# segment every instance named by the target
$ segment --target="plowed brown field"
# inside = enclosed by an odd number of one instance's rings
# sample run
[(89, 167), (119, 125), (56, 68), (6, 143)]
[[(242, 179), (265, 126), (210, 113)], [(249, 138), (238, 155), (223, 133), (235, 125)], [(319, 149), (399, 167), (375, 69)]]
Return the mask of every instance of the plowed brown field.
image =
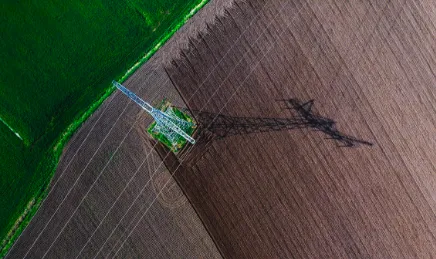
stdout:
[(338, 147), (338, 143), (319, 131), (304, 129), (235, 135), (193, 147), (175, 176), (226, 258), (427, 258), (436, 256), (436, 169), (436, 129), (435, 125), (436, 83), (436, 6), (433, 1), (279, 1), (242, 1), (195, 40), (182, 58), (176, 60), (167, 70), (190, 109), (231, 116), (285, 118), (292, 116), (277, 99), (315, 100), (313, 110), (323, 116), (333, 119), (341, 132), (372, 142), (374, 146)]

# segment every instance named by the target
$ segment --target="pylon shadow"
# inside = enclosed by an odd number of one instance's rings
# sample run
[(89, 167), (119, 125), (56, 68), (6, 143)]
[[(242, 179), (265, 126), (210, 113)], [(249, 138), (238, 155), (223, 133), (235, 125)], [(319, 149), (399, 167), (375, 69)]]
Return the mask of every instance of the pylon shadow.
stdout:
[(296, 99), (285, 99), (277, 101), (285, 103), (285, 109), (291, 110), (291, 118), (285, 118), (248, 117), (239, 117), (212, 113), (204, 111), (191, 111), (196, 119), (199, 126), (199, 137), (204, 140), (211, 141), (237, 135), (243, 135), (256, 133), (300, 129), (310, 129), (322, 132), (330, 139), (336, 141), (339, 147), (354, 147), (358, 145), (365, 145), (372, 146), (372, 143), (343, 133), (336, 129), (336, 121), (316, 114), (312, 110), (314, 100), (302, 103)]

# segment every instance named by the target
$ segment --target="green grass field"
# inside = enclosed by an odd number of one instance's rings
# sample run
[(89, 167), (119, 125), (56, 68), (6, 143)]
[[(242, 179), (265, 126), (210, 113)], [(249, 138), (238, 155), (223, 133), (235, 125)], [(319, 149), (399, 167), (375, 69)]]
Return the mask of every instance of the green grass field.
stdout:
[(0, 99), (0, 257), (4, 255), (36, 210), (42, 199), (53, 174), (63, 146), (71, 133), (91, 112), (110, 92), (110, 82), (114, 79), (119, 79), (139, 60), (144, 61), (144, 55), (153, 53), (162, 42), (166, 39), (196, 10), (207, 0), (116, 0), (62, 1), (58, 0), (46, 1), (17, 1), (7, 0), (0, 3)]

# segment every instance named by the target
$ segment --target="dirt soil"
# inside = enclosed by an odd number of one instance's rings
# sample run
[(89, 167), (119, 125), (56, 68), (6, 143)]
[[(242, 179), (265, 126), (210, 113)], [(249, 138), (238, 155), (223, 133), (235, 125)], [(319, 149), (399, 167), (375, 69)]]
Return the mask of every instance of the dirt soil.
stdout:
[(174, 61), (166, 70), (192, 112), (241, 117), (241, 125), (254, 128), (246, 118), (295, 118), (295, 111), (287, 109), (282, 99), (314, 100), (310, 112), (335, 121), (337, 130), (354, 138), (371, 142), (372, 146), (363, 144), (347, 147), (321, 130), (307, 126), (298, 129), (252, 133), (235, 125), (226, 125), (230, 130), (239, 129), (239, 133), (217, 138), (211, 130), (205, 129), (197, 144), (179, 159), (180, 166), (166, 163), (226, 258), (428, 258), (436, 256), (436, 137), (436, 51), (436, 6), (434, 1), (352, 1), (254, 0), (245, 2), (240, 1), (204, 33), (198, 36), (180, 58)]

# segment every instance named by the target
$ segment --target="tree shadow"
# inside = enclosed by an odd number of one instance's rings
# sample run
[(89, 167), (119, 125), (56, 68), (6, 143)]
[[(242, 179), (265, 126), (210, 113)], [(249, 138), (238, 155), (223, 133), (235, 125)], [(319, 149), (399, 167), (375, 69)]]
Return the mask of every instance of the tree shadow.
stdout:
[(313, 113), (312, 108), (315, 100), (311, 100), (303, 103), (296, 99), (285, 99), (277, 101), (285, 103), (285, 108), (291, 111), (292, 116), (288, 118), (243, 117), (239, 117), (213, 113), (202, 111), (191, 111), (195, 117), (199, 126), (199, 137), (206, 141), (210, 141), (238, 135), (245, 135), (249, 134), (276, 131), (300, 129), (310, 129), (322, 132), (327, 136), (326, 139), (331, 139), (335, 141), (339, 147), (354, 147), (360, 145), (365, 145), (372, 146), (372, 143), (340, 132), (336, 128), (336, 121)]

